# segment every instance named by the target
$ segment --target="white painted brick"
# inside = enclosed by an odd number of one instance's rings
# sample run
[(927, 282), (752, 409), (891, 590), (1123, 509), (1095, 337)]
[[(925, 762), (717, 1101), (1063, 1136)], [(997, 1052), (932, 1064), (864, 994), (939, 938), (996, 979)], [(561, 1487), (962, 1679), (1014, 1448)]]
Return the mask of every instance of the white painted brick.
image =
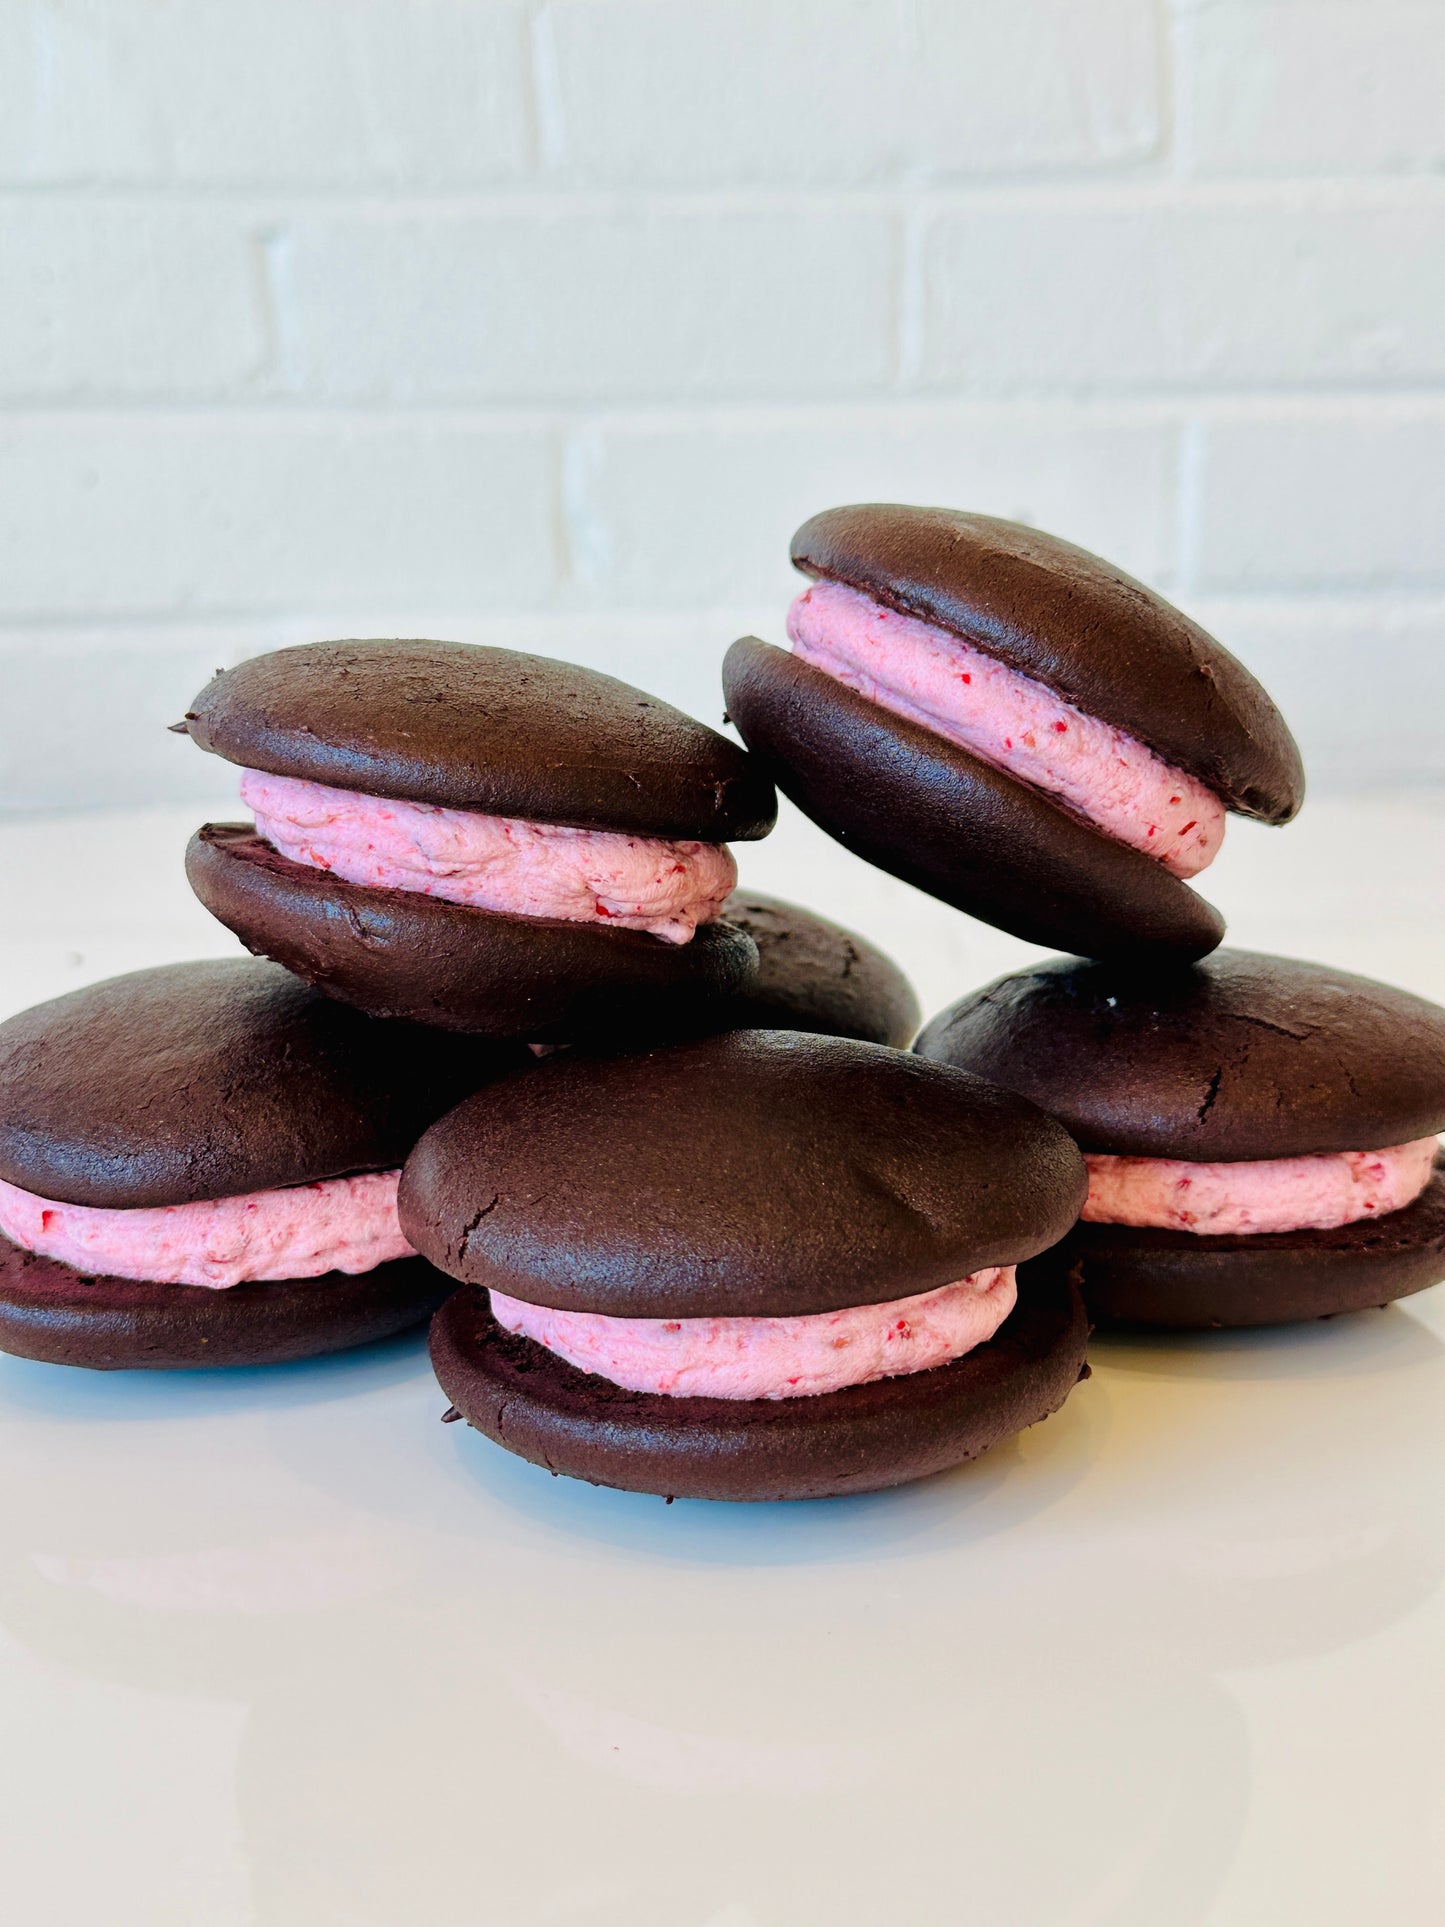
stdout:
[(540, 602), (554, 579), (551, 448), (546, 438), (528, 430), (346, 419), (53, 417), (14, 418), (0, 434), (0, 616), (70, 616), (297, 611), (321, 602), (397, 604), (421, 596), (492, 608)]
[(798, 212), (636, 208), (621, 213), (566, 205), (479, 216), (326, 216), (298, 221), (278, 246), (286, 377), (296, 392), (314, 396), (419, 399), (611, 398), (848, 392), (879, 387), (894, 373), (899, 234), (890, 214), (866, 210)]
[(1220, 421), (1205, 430), (1199, 484), (1197, 580), (1200, 590), (1315, 587), (1362, 590), (1445, 583), (1445, 416), (1437, 409), (1391, 417), (1379, 414)]
[(30, 182), (181, 182), (227, 184), (487, 183), (518, 178), (529, 168), (531, 144), (524, 0), (63, 0), (7, 0), (4, 61), (0, 63), (0, 178)]
[(1445, 783), (1445, 735), (1439, 724), (1445, 712), (1445, 601), (1425, 597), (1416, 601), (1354, 597), (1271, 600), (1190, 600), (1190, 610), (1258, 675), (1277, 702), (1301, 746), (1312, 789)]
[(1065, 425), (1039, 416), (978, 416), (954, 409), (898, 409), (848, 416), (665, 424), (649, 429), (601, 428), (576, 436), (567, 454), (567, 518), (584, 594), (595, 603), (701, 605), (743, 602), (773, 609), (773, 635), (798, 582), (787, 561), (790, 534), (809, 514), (831, 504), (876, 499), (946, 503), (1030, 521), (1104, 552), (1147, 580), (1167, 582), (1173, 567), (1174, 437), (1167, 427), (1102, 424)]
[(1029, 5), (962, 6), (958, 0), (789, 0), (688, 0), (555, 0), (543, 10), (539, 32), (548, 160), (563, 176), (607, 183), (853, 182), (894, 176), (1084, 168), (1141, 160), (1154, 152), (1159, 133), (1157, 25), (1154, 0), (1031, 0)]
[(1121, 204), (1025, 204), (956, 209), (938, 216), (929, 235), (922, 367), (925, 381), (993, 389), (1038, 383), (1123, 388), (1156, 384), (1271, 383), (1282, 385), (1380, 379), (1430, 380), (1445, 375), (1445, 193), (1423, 189), (1339, 205), (1274, 197), (1267, 203), (1192, 197), (1172, 204), (1155, 196)]
[(1430, 168), (1445, 160), (1445, 8), (1433, 0), (1206, 0), (1185, 16), (1182, 78), (1186, 156), (1201, 172), (1230, 174)]
[(150, 626), (0, 632), (0, 675), (7, 697), (0, 709), (0, 809), (76, 808), (156, 803), (183, 798), (226, 800), (235, 796), (237, 773), (218, 758), (198, 753), (189, 741), (166, 733), (214, 671), (275, 643), (252, 630), (237, 634), (231, 627), (187, 627), (167, 632)]
[(957, 0), (916, 0), (919, 39), (903, 109), (911, 162), (942, 172), (993, 172), (1080, 168), (1140, 161), (1154, 154), (1160, 138), (1158, 11), (1153, 0), (1031, 0), (1030, 4), (959, 5)]
[(0, 202), (0, 340), (0, 395), (29, 399), (212, 395), (245, 386), (264, 369), (269, 349), (259, 245), (227, 211), (203, 214), (167, 207), (151, 208), (57, 202), (48, 198)]

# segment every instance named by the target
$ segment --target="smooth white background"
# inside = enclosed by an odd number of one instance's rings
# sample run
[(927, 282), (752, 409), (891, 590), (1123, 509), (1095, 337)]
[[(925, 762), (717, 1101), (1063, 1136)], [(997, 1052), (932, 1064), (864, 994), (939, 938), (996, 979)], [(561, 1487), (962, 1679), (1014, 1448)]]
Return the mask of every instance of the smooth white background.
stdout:
[(816, 507), (863, 497), (953, 503), (1032, 520), (1103, 552), (1182, 600), (1264, 675), (1299, 731), (1317, 784), (1416, 781), (1445, 774), (1445, 482), (1445, 10), (1434, 0), (299, 0), (0, 0), (0, 807), (54, 807), (228, 794), (231, 777), (162, 733), (214, 667), (245, 652), (326, 634), (432, 634), (517, 644), (603, 664), (712, 718), (720, 653), (743, 628), (781, 636), (790, 530)]

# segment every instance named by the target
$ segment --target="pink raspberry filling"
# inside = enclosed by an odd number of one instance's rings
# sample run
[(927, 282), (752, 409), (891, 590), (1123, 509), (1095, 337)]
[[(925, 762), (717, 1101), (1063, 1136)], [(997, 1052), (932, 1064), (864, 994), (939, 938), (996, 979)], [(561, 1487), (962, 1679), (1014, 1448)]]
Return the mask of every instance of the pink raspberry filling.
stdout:
[(1180, 879), (1196, 875), (1214, 859), (1222, 843), (1227, 811), (1218, 796), (1195, 778), (1173, 768), (1139, 741), (1072, 706), (1042, 684), (1015, 671), (972, 644), (918, 619), (893, 612), (843, 584), (819, 581), (793, 601), (786, 624), (797, 655), (870, 700), (942, 736), (1053, 798), (1112, 838), (1155, 858)]
[(1187, 1231), (1201, 1235), (1272, 1233), (1306, 1229), (1329, 1229), (1399, 1210), (1421, 1194), (1429, 1181), (1440, 1143), (1433, 1136), (1384, 1150), (1317, 1154), (1273, 1160), (1209, 1163), (1098, 1154), (1086, 1154), (1090, 1187), (1081, 1217), (1086, 1221)]
[(365, 1273), (390, 1260), (415, 1255), (400, 1230), (397, 1212), (398, 1171), (394, 1170), (167, 1206), (111, 1209), (57, 1203), (0, 1180), (0, 1232), (21, 1248), (59, 1261), (84, 1274), (224, 1289), (248, 1282), (313, 1278), (330, 1272)]
[(736, 863), (726, 845), (658, 839), (531, 822), (370, 795), (246, 769), (241, 780), (241, 798), (253, 811), (258, 833), (285, 857), (362, 885), (419, 892), (463, 905), (520, 916), (610, 922), (679, 944), (689, 942), (699, 924), (714, 920), (737, 881)]
[(634, 1392), (747, 1400), (778, 1399), (822, 1394), (883, 1378), (926, 1371), (945, 1364), (991, 1339), (1016, 1302), (1015, 1267), (989, 1267), (957, 1282), (889, 1303), (793, 1317), (702, 1317), (667, 1320), (557, 1311), (490, 1292), (493, 1313), (503, 1327), (548, 1348), (577, 1367)]

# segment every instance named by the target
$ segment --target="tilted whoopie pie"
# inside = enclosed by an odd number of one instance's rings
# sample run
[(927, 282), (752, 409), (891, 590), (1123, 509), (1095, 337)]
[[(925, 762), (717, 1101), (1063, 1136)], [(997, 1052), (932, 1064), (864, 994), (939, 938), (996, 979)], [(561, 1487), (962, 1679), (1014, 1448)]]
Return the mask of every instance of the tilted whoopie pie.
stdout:
[(310, 644), (251, 659), (217, 675), (196, 699), (182, 726), (200, 746), (244, 766), (241, 792), (255, 825), (206, 825), (187, 850), (187, 873), (199, 899), (249, 947), (368, 1012), (501, 1037), (565, 1040), (635, 1010), (744, 988), (757, 965), (752, 940), (718, 916), (737, 875), (726, 841), (765, 836), (777, 813), (773, 784), (737, 745), (664, 703), (601, 673), (509, 650), (434, 641), (368, 640)]
[(527, 1059), (525, 1049), (365, 1018), (264, 960), (210, 960), (138, 971), (31, 1008), (0, 1025), (0, 1350), (53, 1362), (100, 1368), (262, 1364), (338, 1350), (403, 1330), (427, 1317), (452, 1287), (400, 1236), (395, 1205), (399, 1166), (424, 1128), (482, 1081)]
[(1445, 1010), (1400, 990), (1324, 966), (1238, 950), (1223, 950), (1183, 971), (1148, 977), (1113, 966), (1061, 958), (1002, 979), (942, 1012), (925, 1028), (915, 1049), (932, 1061), (972, 1069), (1047, 1108), (1070, 1130), (1088, 1157), (1091, 1187), (1083, 1218), (1064, 1245), (1095, 1323), (1185, 1328), (1270, 1325), (1378, 1306), (1445, 1279), (1445, 1180), (1435, 1134), (1445, 1127)]
[(1266, 692), (1230, 654), (1185, 615), (1105, 561), (1032, 527), (954, 510), (871, 504), (828, 510), (805, 523), (792, 540), (793, 563), (814, 581), (789, 611), (790, 655), (750, 637), (734, 644), (723, 666), (728, 715), (783, 788), (815, 821), (862, 857), (966, 912), (1031, 941), (1103, 959), (1146, 955), (1187, 959), (1213, 950), (1224, 932), (1220, 915), (1184, 883), (1217, 855), (1228, 810), (1276, 824), (1290, 820), (1302, 802), (1303, 776), (1297, 747)]
[(525, 1459), (595, 1483), (661, 1494), (738, 1500), (816, 1497), (895, 1485), (961, 1462), (1055, 1410), (1082, 1373), (1086, 1333), (1082, 1311), (1063, 1272), (1042, 1277), (1016, 1301), (1014, 1266), (1056, 1242), (1074, 1220), (1086, 1187), (1081, 1157), (1064, 1131), (1032, 1106), (974, 1078), (877, 1045), (786, 1031), (740, 1031), (606, 1061), (564, 1054), (477, 1093), (424, 1134), (403, 1171), (402, 1228), (419, 1251), (465, 1286), (434, 1319), (431, 1355), (444, 1391), (472, 1425)]

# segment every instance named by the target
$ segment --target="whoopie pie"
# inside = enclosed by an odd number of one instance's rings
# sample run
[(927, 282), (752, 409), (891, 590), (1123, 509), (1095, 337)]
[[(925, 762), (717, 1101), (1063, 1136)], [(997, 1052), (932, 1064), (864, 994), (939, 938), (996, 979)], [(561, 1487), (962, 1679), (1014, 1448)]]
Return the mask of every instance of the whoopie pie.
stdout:
[(722, 919), (751, 936), (758, 950), (757, 972), (747, 989), (710, 996), (702, 992), (670, 1014), (667, 1026), (654, 1015), (643, 1016), (642, 1041), (662, 1042), (665, 1035), (703, 1035), (731, 1029), (782, 1029), (813, 1032), (906, 1048), (917, 1030), (921, 1012), (915, 992), (899, 967), (882, 951), (855, 932), (789, 901), (739, 888), (723, 904)]
[(818, 824), (869, 861), (971, 914), (1030, 941), (1098, 958), (1201, 956), (1224, 934), (1220, 915), (1184, 883), (1217, 855), (1228, 810), (1279, 825), (1297, 813), (1304, 791), (1299, 751), (1268, 695), (1232, 655), (1176, 608), (1102, 559), (1041, 531), (991, 517), (937, 508), (868, 503), (817, 514), (792, 539), (792, 562), (814, 581), (788, 612), (792, 655), (750, 637), (735, 643), (723, 666), (728, 716), (784, 789)]
[(432, 1363), (457, 1412), (500, 1445), (557, 1473), (650, 1494), (743, 1500), (817, 1497), (890, 1486), (963, 1462), (1056, 1409), (1083, 1371), (1086, 1323), (1066, 1274), (1056, 1269), (1016, 1292), (1014, 1266), (1055, 1243), (1073, 1222), (1086, 1188), (1082, 1160), (1066, 1132), (1031, 1105), (965, 1074), (874, 1044), (786, 1031), (737, 1031), (649, 1052), (600, 1060), (569, 1052), (478, 1092), (423, 1135), (404, 1170), (399, 1206), (405, 1236), (464, 1286), (433, 1320)]
[(1445, 1009), (1397, 989), (1317, 964), (1227, 948), (1180, 972), (1150, 975), (1064, 958), (1001, 979), (944, 1011), (925, 1028), (915, 1049), (931, 1061), (973, 1070), (1049, 1109), (1069, 1130), (1086, 1153), (1091, 1185), (1082, 1220), (1063, 1245), (1095, 1323), (1201, 1329), (1286, 1323), (1381, 1305), (1445, 1279), (1445, 1182), (1436, 1135), (1445, 1125)]
[(658, 700), (599, 672), (508, 650), (436, 641), (366, 640), (317, 643), (270, 653), (218, 674), (196, 699), (182, 726), (200, 746), (243, 766), (241, 793), (255, 824), (207, 824), (187, 850), (187, 873), (199, 899), (249, 947), (367, 1012), (500, 1037), (565, 1040), (645, 1008), (744, 989), (757, 965), (752, 940), (718, 915), (737, 878), (727, 841), (765, 836), (777, 813), (772, 782), (736, 744)]
[(395, 1203), (399, 1166), (423, 1129), (481, 1082), (526, 1058), (524, 1047), (457, 1038), (419, 1026), (375, 1022), (313, 990), (273, 963), (241, 957), (140, 970), (39, 1005), (0, 1024), (0, 1350), (52, 1362), (99, 1368), (266, 1364), (337, 1350), (397, 1332), (426, 1318), (452, 1287), (400, 1235)]

